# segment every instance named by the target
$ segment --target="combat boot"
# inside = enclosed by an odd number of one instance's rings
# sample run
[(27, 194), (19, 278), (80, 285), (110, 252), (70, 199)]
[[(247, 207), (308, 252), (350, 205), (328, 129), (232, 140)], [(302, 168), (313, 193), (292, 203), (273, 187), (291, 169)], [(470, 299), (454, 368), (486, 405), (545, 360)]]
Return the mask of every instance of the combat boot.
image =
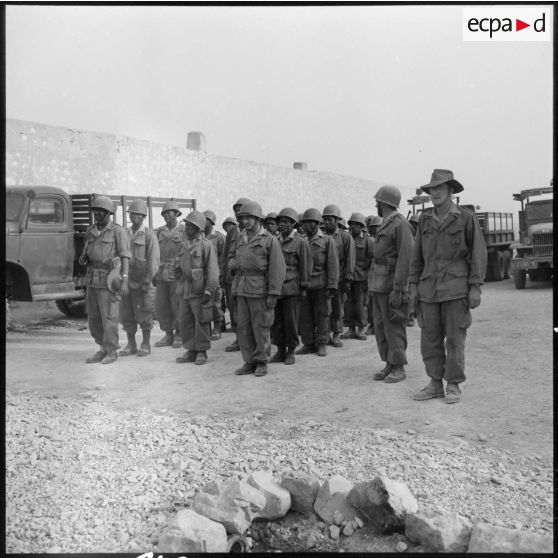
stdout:
[(371, 324), (370, 323), (366, 331), (366, 335), (375, 335), (375, 333), (374, 326)]
[(317, 356), (326, 356), (327, 354), (326, 344), (319, 344), (317, 347), (317, 352), (316, 350)]
[(234, 371), (235, 375), (245, 375), (254, 373), (256, 368), (256, 364), (254, 363), (246, 363), (241, 367)]
[(226, 353), (227, 352), (231, 352), (238, 351), (240, 350), (238, 339), (237, 337), (233, 343), (225, 348)]
[(127, 344), (125, 348), (119, 352), (119, 356), (124, 357), (132, 355), (137, 353), (137, 347), (135, 338), (135, 334), (127, 334)]
[(332, 344), (334, 347), (339, 348), (343, 346), (343, 342), (340, 339), (340, 334), (338, 333), (333, 333)]
[(357, 333), (356, 335), (356, 339), (365, 341), (367, 338), (366, 334), (364, 331), (364, 327), (358, 327)]
[(107, 352), (105, 356), (101, 361), (102, 364), (107, 364), (112, 363), (116, 361), (118, 357), (118, 355), (116, 351), (110, 351), (112, 352)]
[(446, 403), (451, 404), (459, 402), (461, 399), (461, 391), (457, 383), (450, 383), (448, 382), (446, 387), (445, 400)]
[(427, 400), (434, 398), (443, 398), (445, 394), (444, 395), (444, 390), (442, 380), (431, 379), (429, 384), (418, 392), (413, 395), (412, 399), (419, 401)]
[(403, 365), (393, 365), (391, 370), (384, 380), (385, 383), (396, 383), (402, 381), (406, 379), (406, 374)]
[(183, 346), (183, 342), (181, 337), (178, 331), (176, 331), (174, 335), (174, 337), (172, 345), (173, 348), (180, 348)]
[(267, 369), (267, 363), (263, 362), (258, 362), (254, 373), (256, 377), (259, 377), (267, 375), (268, 370)]
[(138, 358), (139, 357), (143, 357), (148, 355), (151, 353), (150, 344), (150, 330), (142, 330), (143, 339), (140, 348), (137, 353)]
[(284, 364), (286, 365), (290, 365), (295, 364), (295, 360), (294, 351), (293, 349), (288, 349), (285, 356)]
[(219, 328), (221, 333), (226, 333), (227, 331), (225, 319), (223, 319), (220, 324), (220, 328)]
[(383, 381), (388, 376), (391, 371), (392, 367), (392, 365), (386, 362), (386, 366), (380, 371), (373, 374), (373, 378), (374, 380)]
[(220, 340), (221, 338), (221, 333), (220, 322), (215, 322), (214, 325), (213, 330), (212, 328), (210, 339), (213, 341)]
[(172, 331), (167, 331), (166, 333), (165, 331), (165, 336), (160, 340), (155, 343), (155, 347), (159, 347), (172, 346), (174, 337)]
[(107, 354), (104, 350), (100, 350), (97, 352), (92, 356), (87, 358), (85, 362), (88, 363), (94, 363), (101, 362), (106, 355)]
[(340, 339), (351, 339), (356, 337), (355, 329), (352, 325), (349, 329), (342, 334), (340, 335)]
[(206, 351), (205, 350), (203, 351), (198, 351), (196, 356), (195, 363), (197, 365), (201, 365), (206, 364), (208, 359)]
[(285, 362), (286, 352), (284, 347), (279, 347), (276, 353), (271, 357), (270, 362), (272, 363), (276, 363)]
[(316, 352), (316, 350), (315, 345), (308, 345), (304, 344), (301, 348), (297, 350), (294, 354), (299, 355), (311, 354)]
[(183, 356), (179, 357), (177, 357), (175, 361), (178, 363), (186, 363), (195, 362), (197, 357), (197, 352), (192, 350), (189, 350), (185, 352)]

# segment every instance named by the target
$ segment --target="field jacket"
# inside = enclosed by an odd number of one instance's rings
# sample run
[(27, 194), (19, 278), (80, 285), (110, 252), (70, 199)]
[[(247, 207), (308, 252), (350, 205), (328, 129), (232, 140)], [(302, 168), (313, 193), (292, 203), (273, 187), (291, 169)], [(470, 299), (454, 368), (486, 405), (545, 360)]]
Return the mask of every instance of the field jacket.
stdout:
[(160, 264), (159, 244), (155, 233), (143, 223), (134, 234), (132, 227), (126, 229), (130, 245), (131, 255), (129, 270), (129, 284), (131, 289), (137, 289), (141, 288), (143, 284), (149, 285), (154, 275), (156, 274)]
[(170, 231), (167, 226), (163, 226), (158, 229), (156, 234), (159, 242), (160, 260), (160, 266), (156, 278), (159, 281), (173, 282), (177, 280), (174, 272), (176, 261), (181, 249), (181, 244), (185, 236), (184, 228), (178, 224)]
[(230, 259), (234, 259), (236, 248), (236, 244), (238, 241), (240, 233), (239, 228), (236, 226), (229, 230), (225, 237), (225, 241), (223, 249), (223, 253), (220, 263), (220, 283), (232, 284), (234, 272), (228, 269), (228, 263)]
[(325, 234), (318, 228), (313, 237), (308, 240), (312, 259), (312, 268), (310, 276), (309, 287), (310, 290), (328, 288), (337, 289), (339, 281), (339, 263), (336, 244), (332, 237)]
[(374, 241), (370, 236), (367, 236), (361, 231), (357, 237), (353, 239), (355, 247), (355, 264), (353, 274), (353, 281), (367, 281), (369, 270), (372, 264)]
[(433, 208), (424, 209), (419, 218), (409, 279), (409, 284), (417, 284), (419, 299), (425, 302), (440, 302), (467, 297), (471, 285), (482, 285), (487, 263), (487, 252), (483, 235), (475, 215), (470, 209), (456, 206), (452, 201), (448, 215), (441, 223)]
[(335, 241), (338, 256), (339, 266), (339, 281), (352, 280), (355, 263), (355, 248), (353, 238), (347, 231), (343, 231), (338, 228), (333, 234), (329, 235)]
[(281, 297), (300, 295), (300, 288), (308, 288), (312, 266), (312, 258), (309, 245), (306, 239), (293, 230), (289, 236), (285, 239), (279, 234), (278, 239), (285, 262), (286, 268), (286, 273), (281, 292)]

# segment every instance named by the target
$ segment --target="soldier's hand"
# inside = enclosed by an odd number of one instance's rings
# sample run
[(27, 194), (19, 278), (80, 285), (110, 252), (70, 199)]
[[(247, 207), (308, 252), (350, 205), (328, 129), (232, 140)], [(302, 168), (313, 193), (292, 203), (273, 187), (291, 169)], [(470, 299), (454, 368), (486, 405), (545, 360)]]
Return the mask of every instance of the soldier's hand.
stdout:
[(346, 278), (342, 284), (343, 286), (343, 292), (347, 293), (350, 291), (351, 287), (351, 280)]
[(337, 289), (333, 288), (328, 288), (327, 290), (327, 294), (328, 298), (332, 298), (336, 295), (337, 291)]
[(205, 304), (212, 300), (212, 296), (211, 292), (207, 291), (205, 291), (203, 296), (202, 299), (202, 304)]
[(129, 287), (128, 278), (126, 277), (122, 277), (121, 284), (121, 289), (120, 289), (122, 296), (127, 296), (129, 293)]
[(303, 287), (300, 290), (300, 296), (302, 297), (306, 297), (307, 295), (307, 288)]
[(86, 254), (81, 254), (78, 260), (78, 263), (83, 266), (86, 266), (88, 263), (88, 258)]
[(219, 302), (221, 299), (222, 292), (220, 288), (217, 288), (213, 293), (213, 299), (217, 302)]
[(274, 308), (276, 304), (276, 302), (277, 296), (273, 295), (268, 295), (266, 298), (266, 303), (265, 303), (267, 310), (270, 310)]
[(156, 277), (153, 277), (152, 282), (153, 286), (156, 287), (157, 285), (157, 281)]
[(145, 294), (146, 293), (149, 291), (149, 283), (143, 283), (142, 286), (142, 290)]
[(390, 293), (389, 296), (389, 302), (390, 306), (394, 308), (398, 308), (401, 306), (402, 302), (402, 292), (398, 290), (393, 289)]
[(469, 290), (468, 297), (468, 304), (471, 309), (475, 308), (479, 306), (481, 302), (481, 291), (479, 285), (472, 285)]
[(408, 289), (409, 303), (409, 307), (412, 311), (414, 310), (417, 298), (417, 285), (413, 283), (414, 284), (409, 284)]
[(237, 265), (236, 260), (233, 258), (231, 258), (227, 263), (227, 269), (231, 270), (232, 271), (236, 269)]

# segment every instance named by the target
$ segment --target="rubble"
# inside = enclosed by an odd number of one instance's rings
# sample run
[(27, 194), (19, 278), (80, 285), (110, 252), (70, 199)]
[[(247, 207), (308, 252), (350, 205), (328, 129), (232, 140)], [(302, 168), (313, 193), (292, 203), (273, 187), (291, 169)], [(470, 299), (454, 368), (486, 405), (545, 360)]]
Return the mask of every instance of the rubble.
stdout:
[(405, 535), (411, 540), (418, 543), (431, 552), (466, 552), (471, 534), (472, 525), (470, 521), (456, 513), (425, 512), (407, 513), (405, 523)]
[(353, 520), (358, 514), (357, 510), (348, 502), (347, 495), (351, 490), (353, 486), (348, 480), (339, 475), (335, 475), (323, 483), (318, 492), (314, 506), (315, 513), (327, 523), (332, 524), (336, 523), (335, 519), (340, 517), (347, 520)]
[(284, 474), (281, 479), (280, 485), (290, 492), (291, 500), (291, 509), (302, 514), (308, 514), (313, 512), (315, 502), (320, 486), (320, 482), (317, 477), (300, 474)]
[(271, 520), (279, 518), (285, 515), (291, 507), (291, 496), (289, 491), (275, 483), (271, 471), (266, 471), (260, 470), (252, 473), (248, 479), (249, 484), (259, 490), (264, 494), (266, 501), (265, 506), (257, 515), (259, 518)]
[(547, 553), (553, 553), (553, 537), (534, 533), (501, 527), (496, 527), (487, 523), (478, 523), (473, 526), (468, 547), (468, 552), (473, 553), (522, 553), (526, 554)]

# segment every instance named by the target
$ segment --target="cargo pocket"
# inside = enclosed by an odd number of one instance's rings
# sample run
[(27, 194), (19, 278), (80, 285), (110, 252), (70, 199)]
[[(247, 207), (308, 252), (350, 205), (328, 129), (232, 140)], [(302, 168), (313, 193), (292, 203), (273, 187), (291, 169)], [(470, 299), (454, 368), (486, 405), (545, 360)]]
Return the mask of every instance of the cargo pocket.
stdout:
[(146, 259), (136, 258), (130, 265), (130, 280), (135, 282), (142, 283), (145, 277), (146, 263), (147, 263)]
[(194, 268), (196, 269), (192, 269), (192, 294), (202, 294), (204, 291), (204, 274), (203, 269), (199, 268)]
[(210, 299), (210, 301), (205, 303), (201, 303), (200, 323), (204, 324), (212, 321), (213, 317), (213, 313), (214, 303), (213, 299)]
[(459, 326), (460, 329), (467, 329), (471, 326), (472, 322), (472, 318), (471, 311), (469, 307), (468, 299), (466, 298), (459, 299), (463, 306), (463, 313), (460, 325)]

